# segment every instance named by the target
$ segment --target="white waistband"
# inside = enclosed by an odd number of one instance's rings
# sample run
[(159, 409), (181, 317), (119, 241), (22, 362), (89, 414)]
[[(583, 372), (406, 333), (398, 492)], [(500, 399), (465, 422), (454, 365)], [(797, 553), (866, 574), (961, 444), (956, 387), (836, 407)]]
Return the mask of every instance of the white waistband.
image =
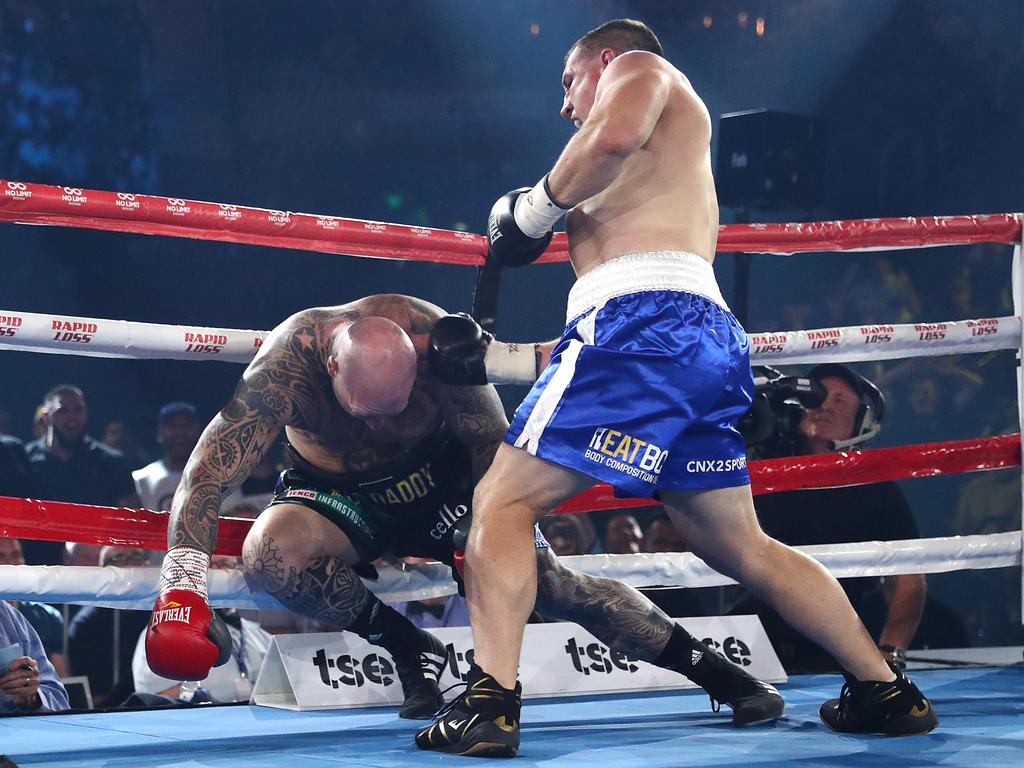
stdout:
[(638, 292), (664, 290), (692, 293), (713, 301), (724, 309), (729, 310), (720, 290), (711, 263), (698, 255), (684, 251), (652, 251), (619, 256), (597, 267), (580, 277), (569, 292), (567, 307), (567, 323), (594, 307), (599, 307), (612, 298)]

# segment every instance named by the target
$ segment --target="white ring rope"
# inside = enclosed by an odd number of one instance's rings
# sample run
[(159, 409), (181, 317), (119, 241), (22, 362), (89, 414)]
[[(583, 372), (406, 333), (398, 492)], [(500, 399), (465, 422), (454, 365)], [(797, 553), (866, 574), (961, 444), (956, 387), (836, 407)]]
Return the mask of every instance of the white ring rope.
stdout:
[[(58, 354), (141, 359), (218, 360), (248, 364), (270, 332), (157, 324), (0, 310), (0, 348)], [(851, 362), (1020, 349), (1022, 326), (1018, 316), (932, 323), (866, 325), (750, 334), (752, 364), (798, 364), (824, 362)]]
[(13, 350), (112, 358), (147, 359), (213, 360), (247, 363), (251, 361), (269, 332), (233, 329), (172, 325), (0, 310), (0, 346)]
[[(867, 542), (796, 547), (823, 564), (838, 578), (928, 573), (1021, 566), (1022, 531), (1004, 533), (881, 542)], [(76, 567), (5, 565), (0, 566), (0, 593), (6, 599), (37, 600), (46, 602), (88, 604), (127, 609), (150, 610), (157, 595), (159, 568)], [(691, 553), (655, 553), (631, 555), (586, 555), (559, 558), (563, 564), (583, 573), (613, 578), (635, 587), (666, 586), (709, 587), (736, 583), (713, 570)], [(447, 595), (456, 592), (448, 567), (436, 562), (396, 568), (381, 568), (379, 580), (364, 582), (381, 600), (392, 603)], [(209, 597), (213, 606), (278, 610), (283, 607), (267, 594), (251, 594), (240, 571), (211, 570), (209, 574)]]
[(809, 330), (750, 334), (751, 363), (783, 365), (826, 362), (853, 362), (1020, 349), (1022, 326), (1019, 316), (933, 323), (863, 325)]

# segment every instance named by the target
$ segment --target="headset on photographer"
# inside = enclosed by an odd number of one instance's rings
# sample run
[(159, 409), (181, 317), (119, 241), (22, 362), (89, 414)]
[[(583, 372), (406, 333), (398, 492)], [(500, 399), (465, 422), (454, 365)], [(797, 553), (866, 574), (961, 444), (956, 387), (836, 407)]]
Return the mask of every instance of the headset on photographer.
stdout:
[(845, 381), (854, 391), (860, 401), (854, 420), (852, 436), (848, 440), (832, 441), (832, 450), (843, 450), (870, 441), (880, 433), (886, 405), (884, 395), (873, 382), (857, 374), (844, 365), (836, 363), (826, 363), (815, 366), (806, 377), (819, 382), (824, 378), (834, 377)]

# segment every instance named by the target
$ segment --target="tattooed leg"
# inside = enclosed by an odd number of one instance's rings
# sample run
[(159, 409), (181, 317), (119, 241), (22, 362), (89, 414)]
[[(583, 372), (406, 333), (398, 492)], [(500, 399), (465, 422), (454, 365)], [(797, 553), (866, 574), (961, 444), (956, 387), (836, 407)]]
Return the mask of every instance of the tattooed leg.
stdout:
[(536, 610), (546, 618), (575, 622), (613, 649), (645, 661), (655, 661), (666, 647), (676, 625), (664, 612), (634, 588), (611, 579), (586, 575), (564, 567), (549, 549), (537, 549), (538, 583)]
[[(315, 512), (282, 505), (264, 513), (250, 531), (243, 548), (243, 561), (245, 577), (251, 589), (270, 593), (290, 610), (328, 625), (344, 628), (351, 626), (373, 597), (347, 562), (354, 556), (349, 543), (336, 550), (342, 557), (330, 554), (313, 543), (324, 539), (310, 537), (310, 527), (319, 527), (319, 521), (310, 518)], [(337, 537), (344, 539), (344, 535), (337, 531)]]
[(611, 579), (588, 576), (565, 568), (548, 549), (538, 550), (538, 596), (537, 609), (543, 616), (575, 622), (613, 649), (684, 675), (707, 691), (714, 701), (728, 704), (733, 710), (733, 725), (747, 725), (769, 721), (780, 717), (784, 710), (784, 701), (774, 688), (754, 678), (739, 666), (733, 664), (691, 635), (635, 589)]
[(313, 511), (300, 505), (280, 504), (268, 508), (255, 522), (243, 545), (243, 564), (247, 581), (252, 589), (270, 593), (291, 610), (330, 626), (349, 630), (388, 650), (393, 656), (413, 653), (422, 633), (403, 616), (379, 601), (365, 586), (352, 567), (359, 561), (359, 556), (351, 542), (341, 530)]
[[(301, 568), (280, 566), (280, 577), (267, 580), (274, 567), (266, 560), (254, 560), (247, 557), (244, 561), (246, 579), (251, 588), (266, 590), (292, 611), (326, 624), (340, 628), (349, 628), (365, 607), (371, 595), (351, 567), (332, 557), (320, 557)], [(266, 557), (277, 547), (272, 539), (265, 536), (261, 544), (261, 556)]]
[[(261, 515), (247, 537), (242, 551), (246, 579), (252, 589), (269, 592), (291, 610), (331, 626), (346, 629), (387, 650), (394, 662), (405, 698), (398, 715), (405, 718), (428, 718), (442, 706), (443, 700), (437, 681), (447, 660), (447, 650), (441, 641), (413, 625), (407, 618), (383, 603), (367, 589), (351, 567), (357, 556), (346, 536), (310, 510), (280, 504)], [(334, 552), (344, 552), (340, 557), (318, 544), (326, 538), (334, 541)], [(309, 529), (318, 525), (331, 526), (318, 537)]]

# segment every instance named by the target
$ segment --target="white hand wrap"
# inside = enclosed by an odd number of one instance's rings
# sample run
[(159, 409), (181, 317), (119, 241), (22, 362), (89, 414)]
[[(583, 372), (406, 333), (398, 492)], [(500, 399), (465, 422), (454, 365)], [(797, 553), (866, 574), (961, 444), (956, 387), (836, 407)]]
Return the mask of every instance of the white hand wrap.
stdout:
[(516, 199), (514, 214), (516, 224), (526, 236), (535, 239), (543, 237), (548, 233), (567, 210), (559, 206), (551, 199), (546, 187), (547, 175), (527, 193), (521, 195)]
[(484, 360), (488, 383), (493, 384), (533, 384), (538, 376), (535, 344), (520, 344), (492, 341), (487, 347)]
[(207, 574), (211, 557), (205, 552), (192, 547), (180, 546), (173, 548), (166, 553), (162, 563), (158, 590), (160, 594), (172, 590), (183, 590), (198, 594), (204, 598), (208, 599)]

